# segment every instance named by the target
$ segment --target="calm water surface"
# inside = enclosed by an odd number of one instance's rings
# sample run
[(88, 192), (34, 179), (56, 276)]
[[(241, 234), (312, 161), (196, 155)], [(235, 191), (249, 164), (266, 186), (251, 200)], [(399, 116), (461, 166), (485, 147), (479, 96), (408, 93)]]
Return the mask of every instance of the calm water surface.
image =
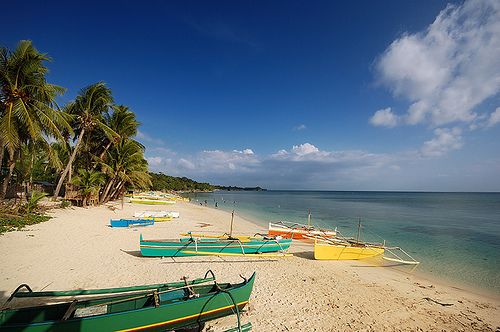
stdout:
[(337, 228), (345, 235), (356, 235), (358, 219), (361, 218), (363, 226), (363, 239), (369, 241), (379, 241), (384, 238), (389, 245), (399, 245), (421, 262), (418, 270), (458, 283), (476, 287), (500, 295), (500, 193), (448, 193), (358, 192), (275, 191), (259, 192), (234, 192), (221, 191), (213, 193), (198, 193), (190, 197), (203, 203), (205, 199), (213, 207), (217, 201), (219, 207), (227, 211), (234, 209), (239, 214), (262, 222), (262, 226), (267, 228), (267, 222), (284, 220), (307, 223), (307, 210), (311, 210), (313, 223), (322, 227)]

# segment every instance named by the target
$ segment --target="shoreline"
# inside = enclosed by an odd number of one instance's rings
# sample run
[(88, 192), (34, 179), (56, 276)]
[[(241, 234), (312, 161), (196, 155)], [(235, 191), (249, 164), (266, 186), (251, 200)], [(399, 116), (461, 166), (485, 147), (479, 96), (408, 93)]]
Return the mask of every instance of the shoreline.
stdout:
[[(378, 268), (360, 261), (317, 261), (312, 258), (312, 247), (293, 242), (290, 252), (294, 253), (293, 257), (274, 259), (253, 259), (241, 257), (186, 257), (173, 260), (166, 258), (145, 258), (138, 255), (139, 233), (146, 238), (178, 238), (180, 233), (188, 231), (225, 233), (228, 229), (231, 218), (230, 212), (185, 202), (178, 202), (172, 206), (148, 206), (125, 203), (124, 209), (112, 211), (104, 206), (86, 209), (74, 208), (53, 211), (51, 220), (0, 236), (0, 250), (7, 253), (0, 262), (0, 296), (3, 302), (20, 283), (28, 283), (35, 290), (44, 290), (119, 287), (178, 280), (182, 276), (193, 278), (201, 276), (209, 269), (213, 270), (220, 281), (238, 282), (240, 274), (248, 276), (256, 270), (257, 278), (249, 305), (242, 317), (243, 321), (253, 323), (255, 331), (301, 331), (314, 329), (318, 331), (357, 331), (362, 330), (385, 331), (443, 330), (458, 331), (495, 331), (500, 325), (500, 301), (446, 286), (432, 280), (427, 281), (392, 269)], [(141, 228), (115, 229), (108, 227), (109, 218), (130, 217), (136, 210), (178, 210), (181, 215), (179, 219)], [(255, 233), (256, 224), (246, 218), (235, 214), (234, 233)], [(207, 323), (212, 330), (234, 327), (235, 317), (231, 316)]]
[[(445, 287), (472, 294), (473, 295), (495, 301), (500, 301), (500, 292), (495, 292), (495, 290), (471, 285), (454, 280), (445, 278), (441, 278), (431, 273), (423, 271), (419, 271), (418, 267), (412, 272), (408, 272), (396, 269), (390, 266), (374, 266), (384, 269), (389, 269), (394, 272), (403, 275), (412, 275), (417, 278), (422, 282), (430, 283), (439, 285), (441, 287)], [(268, 222), (261, 221), (244, 214), (239, 214), (235, 210), (235, 216), (238, 215), (244, 220), (254, 225), (259, 230), (268, 230), (263, 225)], [(220, 210), (230, 214), (232, 213), (224, 209), (216, 208), (210, 205), (204, 206), (203, 207), (215, 210)], [(313, 251), (312, 245), (310, 250)], [(189, 203), (197, 205), (192, 202)]]
[[(484, 296), (496, 300), (500, 300), (500, 288), (490, 287), (487, 285), (481, 285), (475, 284), (470, 281), (453, 278), (452, 276), (441, 276), (437, 273), (423, 270), (422, 267), (417, 267), (413, 274), (426, 281), (438, 283), (444, 286), (466, 291), (477, 295)], [(237, 213), (241, 212), (243, 217), (255, 224), (257, 228), (261, 229), (267, 233), (267, 222), (276, 222), (273, 220), (266, 221), (260, 220), (258, 216), (252, 216), (252, 212), (244, 210), (240, 211), (236, 210)], [(219, 209), (223, 210), (230, 213), (231, 208), (223, 205), (219, 205)], [(215, 208), (213, 205), (209, 204), (205, 207), (211, 208)], [(199, 203), (202, 202), (202, 198), (201, 200), (195, 200)], [(425, 261), (424, 257), (420, 260)], [(192, 204), (196, 204), (194, 200)]]

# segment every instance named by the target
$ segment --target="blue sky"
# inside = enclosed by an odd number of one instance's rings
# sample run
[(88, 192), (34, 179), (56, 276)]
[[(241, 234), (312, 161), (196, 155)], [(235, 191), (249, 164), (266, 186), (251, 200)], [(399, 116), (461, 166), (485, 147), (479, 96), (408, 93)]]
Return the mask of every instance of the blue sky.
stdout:
[(117, 103), (126, 105), (136, 112), (142, 124), (138, 139), (147, 146), (146, 155), (152, 170), (225, 185), (260, 186), (272, 189), (478, 191), (500, 191), (500, 2), (493, 0), (467, 2), (421, 1), (362, 1), (338, 3), (329, 1), (195, 1), (47, 2), (11, 2), (3, 7), (8, 14), (3, 16), (0, 44), (13, 48), (20, 39), (31, 39), (37, 48), (52, 57), (50, 82), (69, 88), (61, 103), (72, 100), (81, 87), (103, 80), (112, 88)]

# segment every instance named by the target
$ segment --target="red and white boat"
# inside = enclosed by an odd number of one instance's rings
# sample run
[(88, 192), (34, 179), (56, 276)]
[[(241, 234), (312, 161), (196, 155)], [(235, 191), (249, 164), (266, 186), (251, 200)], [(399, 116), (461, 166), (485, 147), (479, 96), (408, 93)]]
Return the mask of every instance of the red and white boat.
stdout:
[(316, 228), (318, 227), (283, 221), (280, 221), (276, 223), (269, 223), (268, 236), (280, 236), (284, 238), (289, 238), (303, 240), (311, 240), (307, 237), (315, 236), (319, 236), (327, 238), (334, 237), (338, 234), (335, 228), (335, 230)]

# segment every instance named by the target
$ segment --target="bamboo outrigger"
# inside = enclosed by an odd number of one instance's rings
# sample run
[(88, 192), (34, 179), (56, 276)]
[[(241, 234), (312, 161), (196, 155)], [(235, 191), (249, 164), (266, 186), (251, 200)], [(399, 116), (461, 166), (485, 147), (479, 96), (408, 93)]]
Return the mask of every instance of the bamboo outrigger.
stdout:
[(179, 257), (203, 255), (232, 256), (239, 256), (260, 255), (267, 254), (267, 257), (271, 257), (272, 252), (276, 256), (283, 256), (285, 250), (289, 248), (292, 241), (291, 239), (252, 239), (246, 242), (241, 241), (237, 239), (199, 238), (195, 238), (191, 237), (178, 240), (143, 240), (141, 233), (140, 240), (140, 251), (143, 256), (154, 257)]
[(270, 237), (266, 235), (257, 234), (253, 236), (241, 235), (233, 235), (234, 209), (231, 216), (230, 231), (221, 235), (195, 234), (190, 232), (181, 234), (189, 237), (176, 242), (166, 240), (162, 241), (143, 241), (141, 235), (141, 253), (146, 256), (153, 255), (158, 255), (171, 257), (184, 256), (206, 255), (217, 256), (238, 256), (268, 258), (273, 257), (288, 257), (293, 255), (284, 252), (291, 246), (292, 239), (284, 239), (281, 237)]

